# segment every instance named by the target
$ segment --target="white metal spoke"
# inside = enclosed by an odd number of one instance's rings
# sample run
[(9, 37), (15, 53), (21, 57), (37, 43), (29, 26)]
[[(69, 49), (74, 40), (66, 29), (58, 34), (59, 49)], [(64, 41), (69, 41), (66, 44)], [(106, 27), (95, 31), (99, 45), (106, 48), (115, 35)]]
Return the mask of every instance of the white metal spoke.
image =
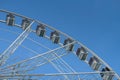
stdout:
[(22, 32), (12, 44), (0, 55), (0, 63), (1, 67), (4, 63), (5, 65), (5, 63), (10, 56), (11, 55), (13, 54), (15, 50), (20, 46), (18, 45), (22, 45), (20, 44), (24, 41), (31, 31), (30, 26), (31, 28), (31, 25), (35, 22), (33, 22)]
[[(1, 70), (3, 70), (3, 71), (7, 69), (9, 70), (10, 68), (14, 68), (16, 67), (19, 66), (19, 68), (16, 68), (16, 69), (22, 68), (22, 70), (26, 70), (26, 66), (33, 68), (33, 67), (37, 67), (47, 63), (48, 62), (48, 60), (50, 61), (51, 60), (57, 59), (57, 57), (54, 56), (51, 56), (56, 51), (61, 49), (63, 49), (61, 46), (60, 48), (56, 48), (57, 49), (52, 50), (42, 54), (38, 54), (37, 56), (35, 56), (26, 60), (24, 60), (13, 65), (3, 68)], [(61, 54), (59, 54), (59, 56), (67, 55), (62, 53)], [(44, 57), (48, 57), (48, 58), (47, 58), (48, 60), (44, 59)], [(50, 56), (50, 57), (49, 57)], [(37, 61), (37, 62), (36, 62)], [(39, 63), (39, 64), (38, 64)], [(29, 65), (29, 66), (28, 65)]]
[[(61, 65), (62, 71), (63, 69), (66, 73), (67, 70), (67, 72), (71, 72), (75, 73), (75, 70), (70, 67), (62, 58), (59, 58), (60, 57), (56, 54), (61, 53), (63, 52), (59, 51), (54, 53), (53, 52), (53, 56), (59, 57), (58, 58), (60, 59), (56, 59), (57, 64)], [(47, 50), (51, 50), (51, 49), (43, 45), (42, 45), (39, 43), (35, 41), (34, 40), (35, 43), (43, 47), (49, 49)], [(34, 41), (31, 39), (30, 39), (30, 40)], [(73, 43), (75, 43), (74, 41)], [(69, 45), (68, 44), (68, 46), (69, 46)], [(54, 63), (55, 63), (55, 62), (54, 61)]]
[[(1, 70), (2, 72), (3, 70), (2, 74), (7, 74), (11, 73), (14, 74), (21, 73), (22, 71), (22, 73), (36, 68), (46, 63), (50, 62), (58, 71), (62, 73), (66, 71), (64, 68), (64, 70), (60, 70), (61, 67), (59, 65), (59, 67), (54, 63), (51, 61), (56, 60), (60, 58), (61, 58), (61, 56), (65, 55), (68, 53), (64, 50), (62, 49), (66, 46), (62, 46), (64, 47), (58, 48), (56, 51), (56, 49), (47, 53), (46, 55), (46, 53), (41, 55), (39, 53), (38, 57), (35, 57), (30, 59), (22, 62), (15, 65), (13, 65)], [(65, 76), (65, 77), (69, 80), (71, 78), (68, 79), (69, 78)], [(69, 69), (67, 69), (68, 71), (69, 73)], [(28, 61), (30, 60), (30, 62)], [(18, 66), (20, 67), (17, 67)]]
[[(94, 80), (94, 76), (92, 76), (92, 75), (94, 74), (98, 74), (102, 73), (106, 74), (111, 72), (101, 72), (97, 71), (98, 72), (83, 72), (69, 73), (57, 73), (43, 74), (18, 74), (12, 75), (10, 74), (0, 75), (0, 78), (7, 77), (5, 78), (16, 77), (46, 77), (44, 76), (48, 77), (47, 76), (53, 77), (51, 76), (56, 77), (56, 76), (59, 77), (66, 75), (68, 76), (75, 75), (73, 76), (84, 75), (91, 75), (91, 76), (93, 77)], [(115, 75), (114, 74), (112, 71), (111, 74), (111, 75)], [(95, 80), (101, 80), (99, 79), (95, 78), (97, 79)], [(83, 79), (84, 80), (84, 78), (80, 78)], [(75, 79), (75, 78), (74, 77), (74, 79)]]
[[(74, 72), (75, 74), (75, 70), (74, 70), (61, 58), (60, 58), (55, 52), (53, 56), (56, 56), (56, 59), (58, 56), (59, 60), (57, 58), (56, 61), (52, 62), (53, 64), (57, 66), (57, 64), (61, 65), (58, 67), (64, 72)], [(30, 38), (26, 38), (41, 46), (49, 50), (51, 50), (51, 49), (35, 41)], [(38, 53), (32, 50), (30, 51), (34, 52), (32, 53), (38, 54)], [(21, 46), (29, 50), (31, 49), (27, 48), (26, 47), (21, 45)], [(61, 52), (60, 50), (59, 52)], [(58, 53), (58, 52), (57, 51), (57, 53)]]

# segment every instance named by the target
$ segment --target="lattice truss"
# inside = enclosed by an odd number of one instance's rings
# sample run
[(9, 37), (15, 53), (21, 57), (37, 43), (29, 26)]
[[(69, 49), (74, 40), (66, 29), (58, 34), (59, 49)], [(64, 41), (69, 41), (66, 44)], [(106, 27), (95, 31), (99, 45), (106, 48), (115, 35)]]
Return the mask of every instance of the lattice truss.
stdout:
[(118, 74), (113, 71), (111, 67), (106, 63), (92, 51), (85, 46), (81, 43), (72, 38), (66, 34), (62, 32), (57, 30), (52, 27), (41, 22), (21, 15), (11, 12), (3, 10), (0, 10), (0, 20), (1, 24), (0, 29), (0, 80), (120, 80)]

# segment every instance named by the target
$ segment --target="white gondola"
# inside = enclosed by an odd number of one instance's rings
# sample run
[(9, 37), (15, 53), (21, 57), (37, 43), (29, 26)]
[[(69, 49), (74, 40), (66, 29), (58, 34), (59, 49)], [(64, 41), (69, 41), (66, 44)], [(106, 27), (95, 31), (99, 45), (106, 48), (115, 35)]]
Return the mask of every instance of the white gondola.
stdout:
[(53, 43), (58, 44), (60, 40), (60, 37), (58, 32), (54, 31), (55, 32), (51, 32), (50, 39), (51, 39)]
[(15, 22), (15, 16), (12, 14), (7, 14), (6, 19), (6, 24), (10, 26), (14, 26)]
[[(73, 48), (74, 48), (74, 44), (70, 44), (71, 43), (74, 41), (68, 38), (68, 39), (67, 39), (64, 41), (63, 45), (69, 45), (65, 47), (67, 51), (73, 51)], [(70, 44), (70, 45), (69, 44)]]
[(98, 70), (100, 68), (101, 64), (100, 60), (94, 56), (92, 57), (91, 57), (89, 61), (89, 65), (91, 66), (93, 70)]
[(100, 73), (100, 74), (103, 79), (104, 80), (113, 80), (113, 75), (114, 77), (113, 72), (109, 72), (112, 71), (107, 67), (106, 67), (102, 69), (102, 72), (106, 72), (104, 73)]
[(36, 34), (41, 37), (44, 37), (45, 35), (46, 29), (45, 31), (45, 26), (41, 24), (37, 26), (36, 30)]
[(85, 61), (87, 57), (88, 53), (86, 49), (83, 47), (79, 48), (78, 47), (76, 54), (80, 59)]
[(23, 30), (24, 30), (30, 25), (30, 21), (28, 19), (24, 19), (23, 18), (22, 23), (21, 25)]

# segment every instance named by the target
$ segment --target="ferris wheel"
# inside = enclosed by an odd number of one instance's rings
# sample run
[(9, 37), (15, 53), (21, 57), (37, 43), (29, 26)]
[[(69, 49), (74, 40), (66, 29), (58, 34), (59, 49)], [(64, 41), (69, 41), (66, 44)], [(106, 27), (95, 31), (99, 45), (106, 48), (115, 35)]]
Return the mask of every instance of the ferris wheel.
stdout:
[(29, 18), (25, 16), (17, 14), (16, 13), (4, 10), (0, 10), (0, 23), (1, 21), (0, 30), (0, 80), (120, 80), (119, 76), (111, 67), (92, 51), (89, 49), (84, 45), (83, 44), (64, 33), (44, 23), (34, 19)]

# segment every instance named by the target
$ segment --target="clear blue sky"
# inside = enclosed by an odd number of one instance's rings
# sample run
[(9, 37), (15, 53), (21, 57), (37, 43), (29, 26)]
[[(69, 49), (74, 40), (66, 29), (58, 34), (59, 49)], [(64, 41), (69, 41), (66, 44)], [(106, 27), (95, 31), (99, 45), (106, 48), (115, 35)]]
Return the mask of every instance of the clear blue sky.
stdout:
[(28, 16), (29, 17), (40, 20), (47, 24), (55, 27), (55, 28), (68, 34), (77, 40), (78, 40), (84, 44), (95, 52), (113, 68), (116, 72), (120, 74), (120, 30), (120, 0), (1, 0), (0, 3), (0, 9), (5, 9), (11, 11)]

